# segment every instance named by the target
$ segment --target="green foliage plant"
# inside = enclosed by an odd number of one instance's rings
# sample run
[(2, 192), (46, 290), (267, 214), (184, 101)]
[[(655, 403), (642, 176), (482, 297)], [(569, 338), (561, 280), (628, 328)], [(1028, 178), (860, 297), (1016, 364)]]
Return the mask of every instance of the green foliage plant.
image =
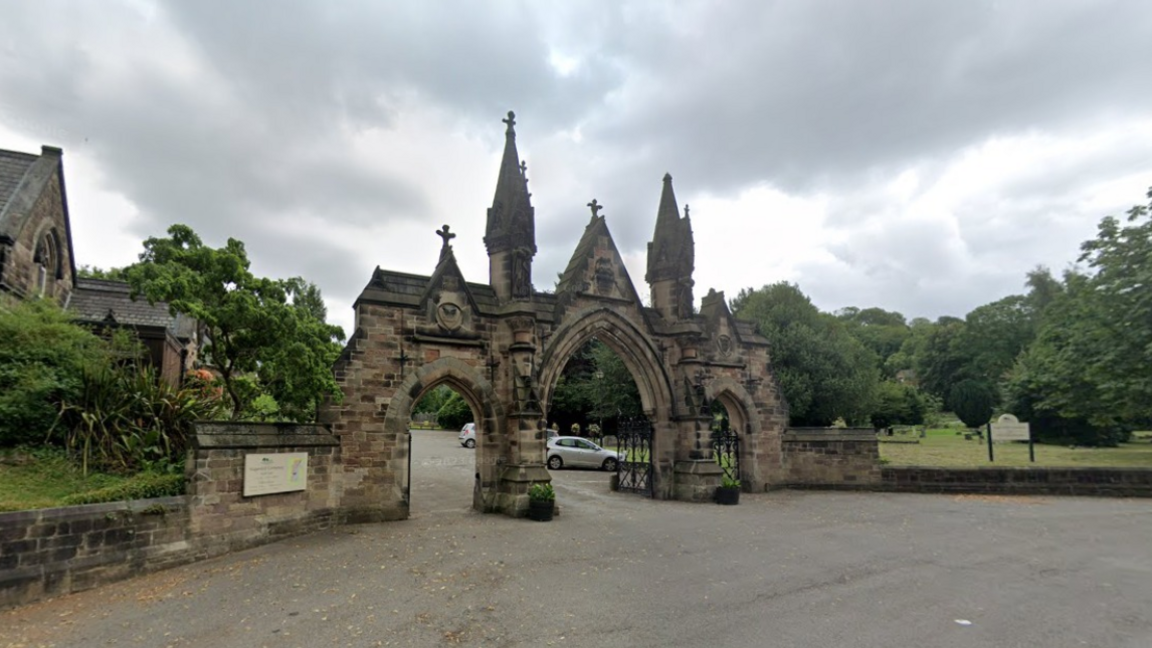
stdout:
[(0, 448), (42, 442), (58, 415), (58, 402), (74, 398), (82, 390), (84, 373), (112, 361), (107, 343), (89, 330), (72, 322), (66, 313), (50, 300), (37, 299), (18, 301), (0, 295)]
[(531, 501), (544, 502), (550, 502), (555, 500), (555, 492), (553, 486), (549, 483), (542, 483), (538, 482), (533, 484), (528, 491), (528, 496)]
[(735, 479), (728, 476), (724, 475), (721, 482), (721, 488), (730, 489), (738, 489), (741, 487), (741, 483), (739, 479)]
[(948, 406), (968, 428), (980, 428), (989, 422), (995, 405), (995, 396), (991, 387), (986, 382), (975, 380), (963, 380), (954, 385), (948, 393)]
[[(322, 320), (326, 313), (316, 287), (298, 278), (278, 280), (253, 275), (243, 242), (231, 238), (221, 249), (207, 247), (192, 229), (184, 225), (172, 225), (166, 238), (147, 238), (139, 262), (123, 271), (135, 295), (141, 295), (151, 302), (167, 302), (173, 313), (181, 313), (198, 321), (205, 336), (201, 357), (220, 379), (233, 419), (242, 419), (246, 406), (262, 392), (273, 396), (285, 419), (300, 421), (314, 420), (324, 398), (340, 399), (341, 393), (330, 368), (342, 349), (343, 330)], [(257, 390), (246, 389), (243, 379), (255, 377)]]
[(185, 479), (183, 475), (175, 474), (142, 473), (122, 483), (110, 487), (77, 494), (64, 498), (64, 505), (75, 505), (125, 501), (181, 495), (185, 489)]
[(437, 420), (442, 429), (461, 429), (467, 422), (474, 422), (472, 410), (465, 399), (457, 391), (452, 391), (437, 413)]

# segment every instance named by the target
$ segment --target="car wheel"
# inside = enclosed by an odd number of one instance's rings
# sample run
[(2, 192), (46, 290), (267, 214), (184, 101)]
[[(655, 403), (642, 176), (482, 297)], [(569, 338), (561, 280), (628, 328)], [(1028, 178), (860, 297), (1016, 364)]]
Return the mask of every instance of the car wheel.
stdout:
[(470, 449), (475, 447), (476, 443), (474, 439), (467, 439), (465, 442), (465, 447), (470, 448)]
[(607, 471), (614, 472), (617, 470), (618, 464), (617, 459), (609, 458), (604, 461), (603, 465), (603, 469)]
[(561, 469), (563, 465), (563, 460), (558, 456), (554, 455), (548, 459), (548, 468), (556, 470)]

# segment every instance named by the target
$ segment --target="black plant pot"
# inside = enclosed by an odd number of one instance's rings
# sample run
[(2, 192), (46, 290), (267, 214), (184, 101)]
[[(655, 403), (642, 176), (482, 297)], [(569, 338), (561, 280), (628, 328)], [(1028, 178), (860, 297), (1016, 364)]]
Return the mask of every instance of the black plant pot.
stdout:
[(740, 489), (738, 488), (724, 487), (718, 487), (716, 493), (716, 503), (724, 505), (736, 505), (739, 503)]
[(529, 500), (529, 506), (527, 515), (529, 519), (537, 521), (551, 521), (553, 517), (554, 505), (554, 501), (550, 500), (546, 501), (540, 500)]

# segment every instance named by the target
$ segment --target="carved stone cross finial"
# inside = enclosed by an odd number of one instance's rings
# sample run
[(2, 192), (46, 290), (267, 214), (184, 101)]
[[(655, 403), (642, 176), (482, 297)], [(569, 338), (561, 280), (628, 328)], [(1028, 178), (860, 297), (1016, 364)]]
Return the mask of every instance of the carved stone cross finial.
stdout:
[(507, 118), (501, 121), (506, 124), (510, 130), (514, 127), (515, 123), (515, 115), (513, 111), (508, 111)]
[(520, 168), (522, 175), (526, 175), (526, 171), (527, 167), (526, 161), (521, 161)]
[(443, 247), (446, 248), (450, 246), (450, 240), (458, 236), (454, 233), (451, 233), (449, 225), (445, 224), (441, 230), (437, 230), (435, 233), (443, 239)]
[(686, 203), (684, 207), (685, 218), (688, 218), (690, 209), (688, 204)]
[(591, 210), (593, 218), (597, 217), (599, 212), (603, 209), (603, 206), (599, 204), (597, 200), (595, 198), (589, 203), (587, 205)]

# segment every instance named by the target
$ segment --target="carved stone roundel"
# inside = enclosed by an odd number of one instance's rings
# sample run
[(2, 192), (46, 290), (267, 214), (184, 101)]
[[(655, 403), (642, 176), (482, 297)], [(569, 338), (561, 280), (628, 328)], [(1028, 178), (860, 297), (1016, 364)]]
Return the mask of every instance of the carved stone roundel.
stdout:
[(723, 357), (727, 357), (731, 355), (733, 350), (732, 339), (726, 335), (721, 335), (717, 340), (717, 347), (719, 354)]
[(456, 331), (463, 325), (463, 311), (459, 304), (452, 300), (444, 299), (438, 306), (436, 312), (436, 317), (438, 325), (442, 328), (448, 331)]

